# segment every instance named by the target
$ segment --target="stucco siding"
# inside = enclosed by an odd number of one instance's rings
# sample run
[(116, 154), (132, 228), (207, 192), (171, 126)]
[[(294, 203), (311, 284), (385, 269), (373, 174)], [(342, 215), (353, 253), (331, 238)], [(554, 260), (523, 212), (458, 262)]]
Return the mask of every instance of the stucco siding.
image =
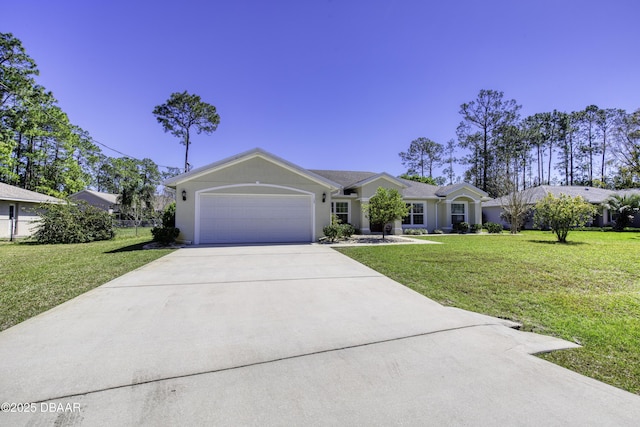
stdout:
[(40, 218), (37, 211), (38, 204), (25, 202), (18, 202), (0, 201), (0, 238), (7, 239), (11, 237), (11, 221), (9, 217), (9, 205), (15, 206), (14, 214), (15, 214), (14, 223), (14, 237), (27, 237), (33, 234), (38, 226), (37, 222)]

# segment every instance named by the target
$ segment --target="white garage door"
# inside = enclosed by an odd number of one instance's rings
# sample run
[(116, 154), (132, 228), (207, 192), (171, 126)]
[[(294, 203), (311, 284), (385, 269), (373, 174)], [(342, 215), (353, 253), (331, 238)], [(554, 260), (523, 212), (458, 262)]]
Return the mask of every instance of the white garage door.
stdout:
[(312, 209), (311, 196), (307, 195), (209, 195), (205, 194), (200, 197), (200, 243), (265, 243), (288, 242), (310, 242), (312, 238)]

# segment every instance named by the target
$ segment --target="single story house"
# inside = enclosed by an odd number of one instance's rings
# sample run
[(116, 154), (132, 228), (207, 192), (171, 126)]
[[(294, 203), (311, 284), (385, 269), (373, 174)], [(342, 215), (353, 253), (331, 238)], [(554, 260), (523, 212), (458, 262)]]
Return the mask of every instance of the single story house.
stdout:
[[(628, 194), (640, 194), (640, 190), (612, 190), (594, 187), (576, 186), (558, 186), (542, 185), (537, 187), (532, 187), (522, 191), (525, 201), (532, 206), (549, 194), (558, 197), (562, 194), (572, 197), (580, 196), (586, 201), (594, 205), (598, 208), (598, 212), (593, 220), (592, 225), (598, 227), (611, 225), (612, 221), (612, 213), (600, 205), (612, 196), (617, 194), (621, 195)], [(505, 196), (504, 198), (497, 198), (487, 202), (483, 203), (482, 207), (484, 222), (495, 222), (507, 227), (508, 223), (501, 218)], [(533, 228), (533, 215), (530, 215), (525, 224), (525, 228)], [(640, 227), (640, 215), (636, 215), (635, 220), (631, 226)]]
[(90, 205), (110, 213), (119, 213), (119, 205), (117, 201), (118, 194), (100, 192), (93, 190), (86, 189), (68, 196), (72, 200), (81, 200), (86, 202)]
[(257, 148), (193, 170), (165, 181), (164, 185), (176, 190), (176, 227), (180, 228), (179, 240), (195, 244), (282, 242), (312, 242), (323, 236), (322, 228), (330, 224), (332, 213), (364, 234), (381, 231), (382, 224), (370, 224), (363, 207), (380, 187), (397, 189), (411, 209), (409, 216), (392, 225), (391, 234), (400, 234), (404, 228), (422, 228), (432, 231), (436, 229), (450, 231), (454, 224), (464, 221), (471, 224), (482, 223), (482, 202), (490, 199), (485, 192), (469, 184), (458, 184), (440, 187), (402, 179), (384, 173), (306, 169), (261, 149)]
[(39, 218), (38, 209), (39, 205), (45, 203), (65, 203), (60, 199), (0, 182), (0, 238), (7, 239), (26, 237), (31, 235), (35, 230)]

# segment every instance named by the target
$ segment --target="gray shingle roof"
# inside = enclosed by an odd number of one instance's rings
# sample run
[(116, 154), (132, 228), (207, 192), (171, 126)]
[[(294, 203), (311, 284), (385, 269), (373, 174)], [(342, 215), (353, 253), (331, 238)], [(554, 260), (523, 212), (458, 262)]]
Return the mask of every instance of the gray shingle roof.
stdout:
[(92, 195), (103, 200), (109, 204), (116, 205), (117, 201), (118, 194), (108, 193), (104, 192), (100, 192), (93, 190), (87, 189), (73, 194), (69, 197), (74, 198), (82, 193), (87, 193)]
[(54, 197), (28, 190), (4, 183), (0, 183), (0, 200), (39, 203), (63, 203), (63, 200)]
[[(326, 170), (312, 170), (310, 171), (340, 184), (345, 188), (349, 188), (361, 182), (381, 174), (372, 172), (356, 171)], [(440, 187), (400, 178), (395, 178), (407, 187), (400, 191), (405, 198), (434, 198), (438, 196), (437, 192)]]
[[(556, 197), (558, 197), (562, 194), (572, 197), (581, 196), (590, 203), (595, 204), (600, 204), (614, 194), (619, 193), (615, 191), (606, 189), (592, 187), (578, 186), (555, 186), (544, 185), (523, 190), (528, 194), (529, 200), (531, 204), (537, 203), (540, 200), (547, 196), (547, 194), (552, 194)], [(501, 206), (501, 202), (502, 198), (497, 198), (490, 201), (483, 203), (483, 207)]]
[(328, 179), (341, 185), (345, 188), (351, 187), (352, 185), (370, 178), (379, 174), (374, 172), (352, 171), (328, 170), (316, 170), (310, 169), (309, 171), (316, 174)]

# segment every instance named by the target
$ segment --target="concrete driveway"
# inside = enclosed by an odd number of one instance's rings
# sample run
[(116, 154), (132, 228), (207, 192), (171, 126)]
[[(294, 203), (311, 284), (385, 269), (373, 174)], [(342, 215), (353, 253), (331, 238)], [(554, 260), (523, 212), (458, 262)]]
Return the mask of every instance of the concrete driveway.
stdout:
[(209, 247), (181, 249), (42, 314), (0, 333), (0, 402), (25, 403), (29, 413), (1, 412), (0, 425), (484, 425), (636, 425), (640, 416), (640, 397), (582, 376), (536, 358), (531, 353), (576, 346), (572, 343), (511, 329), (508, 322), (440, 305), (323, 245), (284, 245), (280, 246)]

